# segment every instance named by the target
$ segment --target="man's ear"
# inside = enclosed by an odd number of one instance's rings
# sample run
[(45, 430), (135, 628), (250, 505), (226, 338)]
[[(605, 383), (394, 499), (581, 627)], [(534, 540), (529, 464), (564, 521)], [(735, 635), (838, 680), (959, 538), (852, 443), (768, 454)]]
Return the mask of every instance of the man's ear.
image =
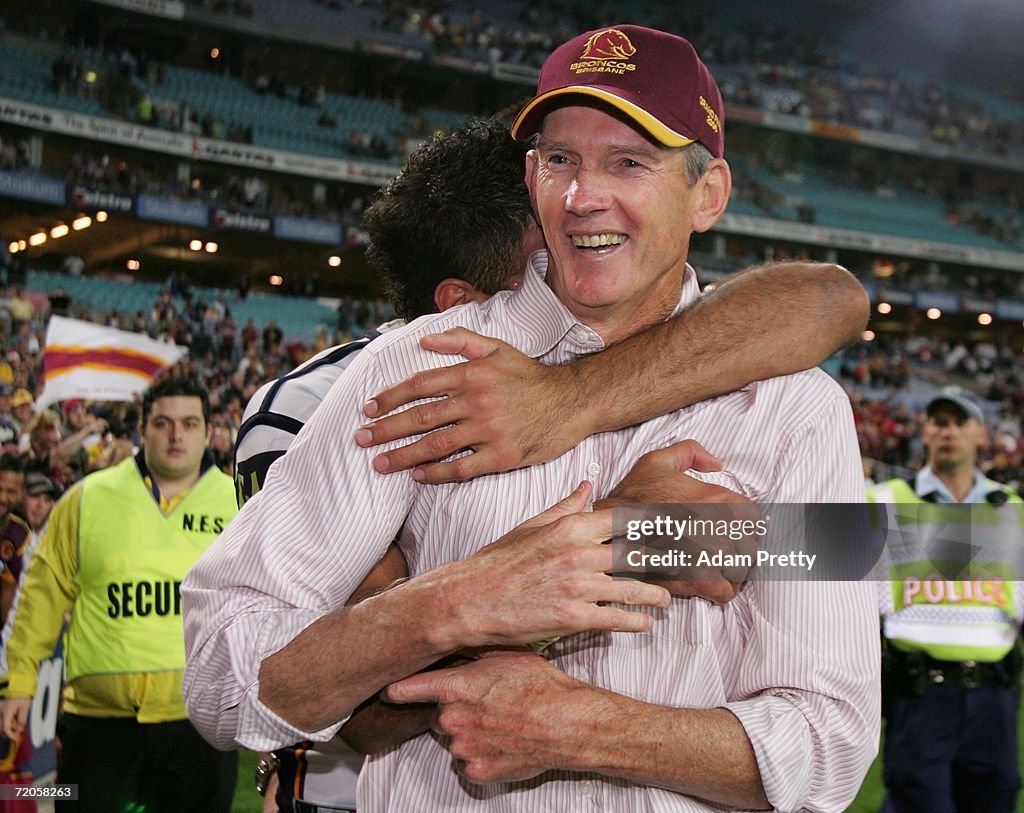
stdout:
[(477, 289), (467, 281), (457, 278), (445, 278), (434, 289), (434, 302), (438, 312), (442, 312), (450, 308), (470, 302), (483, 302), (489, 297)]
[(525, 173), (524, 180), (528, 190), (535, 217), (539, 223), (539, 219), (535, 193), (536, 175), (539, 160), (537, 150), (533, 148), (527, 152), (525, 162)]
[(724, 212), (729, 202), (731, 191), (731, 172), (727, 163), (722, 159), (715, 158), (711, 161), (706, 172), (698, 182), (699, 188), (699, 198), (692, 219), (692, 231), (697, 232), (706, 232), (715, 225)]

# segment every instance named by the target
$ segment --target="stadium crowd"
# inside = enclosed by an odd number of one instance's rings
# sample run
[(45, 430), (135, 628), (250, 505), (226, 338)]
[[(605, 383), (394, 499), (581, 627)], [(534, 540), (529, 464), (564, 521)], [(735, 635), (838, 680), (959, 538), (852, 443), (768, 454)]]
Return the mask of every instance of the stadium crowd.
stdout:
[[(331, 345), (357, 338), (395, 316), (393, 308), (381, 299), (342, 298), (337, 310), (337, 322), (329, 327), (323, 324), (312, 338), (286, 337), (273, 319), (260, 326), (251, 318), (238, 325), (224, 296), (212, 301), (193, 295), (188, 284), (175, 275), (147, 311), (106, 313), (79, 303), (60, 303), (43, 293), (7, 288), (0, 299), (0, 386), (0, 426), (8, 426), (4, 450), (23, 453), (31, 447), (30, 427), (24, 407), (33, 403), (43, 389), (43, 357), (46, 323), (54, 304), (69, 316), (149, 335), (188, 347), (191, 352), (179, 371), (196, 375), (210, 389), (219, 462), (229, 466), (233, 439), (247, 401), (263, 382), (285, 374), (307, 358)], [(982, 467), (990, 477), (1018, 488), (1024, 486), (1024, 358), (1007, 345), (984, 342), (971, 345), (917, 335), (894, 339), (882, 337), (847, 348), (833, 371), (851, 395), (866, 471), (911, 470), (921, 465), (924, 450), (919, 439), (925, 401), (943, 384), (954, 381), (972, 388), (986, 401), (991, 440), (989, 458)], [(107, 432), (90, 432), (84, 457), (68, 472), (55, 467), (51, 475), (64, 486), (104, 459), (107, 446), (133, 437), (131, 416), (126, 422), (124, 405), (90, 404), (86, 413), (106, 425)], [(58, 408), (65, 435), (72, 426)]]
[[(892, 133), (997, 156), (1018, 156), (1024, 153), (1024, 122), (1007, 111), (1023, 102), (1018, 88), (1001, 89), (1003, 97), (994, 102), (966, 87), (914, 79), (839, 54), (820, 38), (778, 26), (751, 25), (711, 26), (701, 18), (666, 20), (666, 27), (685, 31), (718, 75), (726, 103)], [(357, 30), (369, 41), (385, 33), (398, 34), (429, 54), (450, 55), (487, 64), (502, 63), (537, 67), (566, 32), (612, 23), (623, 14), (606, 3), (540, 3), (530, 0), (496, 6), (466, 2), (409, 2), (405, 0), (363, 0), (357, 3), (307, 0), (332, 12), (338, 32)], [(138, 74), (159, 84), (164, 67), (158, 61), (124, 48), (94, 52), (70, 42), (53, 60), (53, 88), (59, 92), (98, 100), (119, 117), (125, 115), (150, 125), (247, 143), (253, 140), (251, 127), (221, 120), (183, 102), (173, 109), (159, 106), (119, 81)], [(196, 3), (233, 16), (261, 19), (261, 3)], [(378, 144), (368, 153), (363, 147), (363, 135), (371, 139), (374, 134), (357, 132), (355, 140), (338, 142), (358, 149), (351, 154), (387, 158), (398, 154), (392, 145)], [(355, 96), (373, 95), (370, 87), (351, 87)], [(17, 30), (17, 21), (6, 21), (8, 30)], [(350, 130), (342, 120), (335, 124), (346, 133)], [(83, 77), (91, 73), (97, 77), (87, 83)], [(247, 79), (256, 82), (263, 69)], [(318, 89), (341, 92), (341, 86)]]

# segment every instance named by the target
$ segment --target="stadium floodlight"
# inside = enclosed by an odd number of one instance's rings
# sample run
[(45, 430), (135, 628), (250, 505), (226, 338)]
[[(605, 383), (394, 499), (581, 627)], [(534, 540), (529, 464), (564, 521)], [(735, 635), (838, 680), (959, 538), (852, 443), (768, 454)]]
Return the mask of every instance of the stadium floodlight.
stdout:
[(892, 312), (892, 305), (887, 302), (880, 302), (877, 307), (877, 311), (881, 314), (886, 315)]
[(64, 237), (69, 233), (70, 229), (68, 225), (62, 223), (53, 227), (50, 232), (50, 238), (57, 239)]
[(189, 247), (190, 249), (197, 252), (202, 250), (203, 244), (201, 240), (197, 239), (190, 240)]
[(74, 219), (71, 225), (74, 230), (79, 231), (89, 227), (92, 223), (92, 218), (86, 215), (82, 215)]
[(993, 321), (992, 315), (988, 313), (982, 313), (978, 315), (977, 320), (980, 325), (985, 326), (991, 325)]
[(45, 243), (47, 239), (47, 235), (45, 231), (40, 231), (30, 236), (27, 243), (31, 246), (37, 246)]
[(8, 246), (8, 251), (12, 254), (16, 253), (20, 250), (19, 247), (19, 243), (16, 241), (12, 241)]
[(274, 286), (281, 286), (283, 283), (283, 278), (279, 275), (272, 275), (269, 279), (269, 283)]
[(865, 330), (862, 335), (862, 339), (866, 342), (870, 342), (874, 340), (876, 336), (875, 332), (871, 330)]
[(129, 259), (126, 263), (126, 268), (131, 271), (138, 271), (141, 266), (140, 262), (136, 259)]
[(927, 318), (931, 320), (936, 320), (940, 319), (942, 315), (942, 311), (938, 308), (932, 307), (927, 310), (926, 313)]
[(101, 223), (106, 221), (108, 218), (108, 212), (100, 210), (96, 214), (96, 221)]
[(337, 255), (333, 255), (328, 258), (328, 265), (333, 268), (340, 267), (342, 264), (342, 258)]
[(212, 254), (217, 252), (219, 248), (218, 243), (211, 241), (205, 244), (205, 251)]

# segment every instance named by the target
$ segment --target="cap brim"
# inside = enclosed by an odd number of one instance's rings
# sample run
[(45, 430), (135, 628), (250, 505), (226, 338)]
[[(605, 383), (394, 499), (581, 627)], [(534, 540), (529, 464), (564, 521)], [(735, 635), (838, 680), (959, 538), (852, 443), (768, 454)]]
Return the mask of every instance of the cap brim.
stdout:
[(599, 99), (623, 113), (639, 125), (660, 143), (667, 147), (681, 147), (689, 145), (696, 140), (671, 129), (658, 119), (637, 105), (617, 94), (603, 88), (592, 86), (568, 86), (549, 91), (536, 97), (521, 110), (512, 125), (511, 132), (514, 139), (521, 140), (528, 138), (538, 131), (542, 117), (551, 100), (563, 95), (581, 95)]

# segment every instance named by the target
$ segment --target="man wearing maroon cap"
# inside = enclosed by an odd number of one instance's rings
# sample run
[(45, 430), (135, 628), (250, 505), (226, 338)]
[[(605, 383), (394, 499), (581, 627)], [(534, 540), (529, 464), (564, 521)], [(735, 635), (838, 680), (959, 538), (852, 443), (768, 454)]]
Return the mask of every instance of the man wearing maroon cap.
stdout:
[[(252, 748), (333, 736), (356, 704), (388, 683), (386, 700), (439, 704), (436, 731), (369, 759), (360, 780), (359, 811), (456, 810), (571, 810), (846, 809), (878, 747), (879, 681), (874, 590), (865, 584), (751, 582), (726, 606), (660, 594), (654, 586), (609, 578), (609, 511), (583, 512), (592, 495), (607, 499), (638, 457), (695, 436), (725, 463), (723, 471), (695, 476), (762, 502), (863, 502), (864, 488), (849, 402), (840, 388), (819, 370), (761, 382), (727, 396), (625, 429), (595, 435), (549, 463), (443, 487), (424, 486), (406, 472), (376, 476), (371, 452), (354, 453), (349, 444), (364, 401), (412, 373), (447, 363), (423, 352), (418, 339), (456, 325), (487, 333), (550, 365), (601, 349), (671, 316), (700, 294), (687, 260), (690, 234), (712, 228), (727, 205), (732, 179), (723, 155), (724, 108), (712, 78), (685, 39), (630, 25), (586, 33), (556, 50), (542, 72), (538, 94), (515, 122), (517, 138), (539, 137), (527, 160), (527, 182), (549, 251), (532, 255), (521, 288), (483, 304), (423, 319), (374, 341), (339, 380), (262, 490), (191, 573), (184, 591), (190, 663), (184, 692), (197, 725), (218, 744), (245, 740)], [(350, 609), (340, 606), (398, 532), (413, 578)], [(489, 653), (463, 666), (403, 677), (448, 655), (486, 645), (527, 645), (555, 635), (542, 656), (521, 650)], [(263, 556), (288, 555), (287, 564), (264, 576), (242, 560), (254, 547)], [(553, 508), (549, 505), (583, 479), (588, 480)]]

